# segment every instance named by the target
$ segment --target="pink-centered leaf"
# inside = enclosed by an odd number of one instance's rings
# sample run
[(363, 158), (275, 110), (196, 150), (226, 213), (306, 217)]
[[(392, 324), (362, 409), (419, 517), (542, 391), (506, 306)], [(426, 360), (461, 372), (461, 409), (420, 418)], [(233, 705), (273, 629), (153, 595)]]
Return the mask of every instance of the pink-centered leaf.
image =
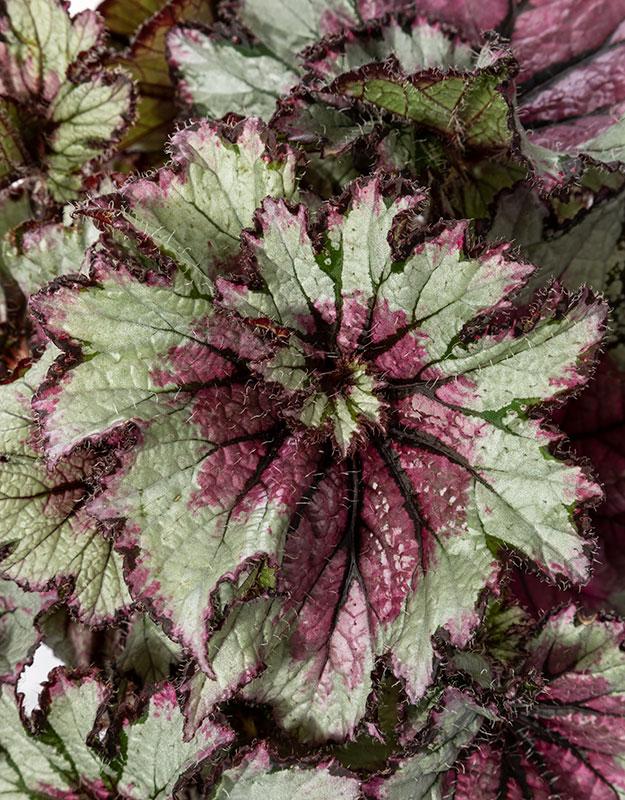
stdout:
[[(551, 617), (528, 645), (529, 653), (525, 664), (516, 670), (517, 677), (508, 687), (506, 704), (508, 719), (492, 725), (485, 738), (448, 776), (448, 796), (460, 800), (475, 798), (515, 800), (522, 797), (533, 800), (557, 797), (585, 800), (609, 800), (622, 797), (625, 792), (625, 737), (623, 731), (623, 716), (625, 712), (625, 660), (622, 648), (625, 633), (621, 622), (597, 619), (583, 624), (575, 616), (575, 608), (571, 606)], [(506, 691), (503, 682), (497, 691)]]
[[(397, 221), (418, 212), (422, 196), (402, 196), (377, 177), (353, 185), (346, 201), (326, 207), (320, 227), (311, 228), (306, 210), (269, 197), (257, 212), (255, 230), (243, 233), (240, 278), (219, 279), (214, 299), (173, 277), (175, 288), (138, 282), (122, 270), (96, 269), (94, 284), (56, 285), (37, 296), (36, 309), (50, 336), (77, 359), (73, 368), (52, 374), (35, 401), (53, 459), (128, 422), (135, 425), (136, 444), (128, 453), (125, 472), (113, 476), (94, 504), (100, 518), (127, 520), (118, 548), (127, 553), (127, 574), (132, 594), (148, 603), (174, 637), (192, 652), (207, 677), (208, 694), (216, 701), (266, 668), (247, 688), (248, 696), (272, 704), (282, 725), (308, 739), (340, 738), (350, 734), (364, 713), (376, 659), (385, 654), (413, 700), (421, 696), (432, 677), (432, 634), (444, 627), (454, 643), (465, 643), (478, 619), (475, 601), (497, 574), (497, 542), (522, 553), (546, 572), (584, 581), (588, 565), (585, 542), (576, 529), (576, 508), (600, 494), (578, 466), (556, 460), (549, 451), (557, 436), (526, 411), (585, 383), (586, 365), (602, 335), (605, 307), (585, 292), (571, 299), (555, 288), (530, 319), (488, 332), (479, 321), (489, 314), (502, 314), (533, 268), (510, 257), (506, 246), (474, 250), (463, 221), (442, 226), (400, 260), (391, 246)], [(227, 652), (229, 636), (248, 642), (235, 668), (210, 647), (216, 635)], [(243, 614), (246, 597), (253, 598), (259, 616)], [(274, 586), (278, 597), (273, 605), (266, 595)], [(135, 216), (143, 213), (137, 194)]]
[(83, 188), (83, 182), (95, 164), (107, 156), (134, 119), (134, 89), (131, 79), (120, 71), (104, 70), (97, 60), (103, 44), (104, 30), (101, 18), (93, 10), (87, 10), (71, 18), (65, 4), (59, 0), (35, 0), (27, 6), (20, 0), (7, 0), (0, 16), (0, 95), (1, 124), (6, 142), (0, 151), (0, 174), (6, 183), (21, 178), (25, 173), (42, 184), (39, 193), (58, 202), (73, 200)]

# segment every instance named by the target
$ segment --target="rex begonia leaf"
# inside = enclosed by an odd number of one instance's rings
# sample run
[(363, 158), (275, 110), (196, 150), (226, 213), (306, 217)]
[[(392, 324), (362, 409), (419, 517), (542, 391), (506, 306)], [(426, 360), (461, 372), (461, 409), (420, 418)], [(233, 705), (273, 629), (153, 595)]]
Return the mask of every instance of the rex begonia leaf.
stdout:
[(14, 231), (0, 242), (0, 259), (27, 298), (36, 292), (50, 281), (66, 273), (80, 273), (84, 271), (84, 262), (87, 249), (97, 240), (99, 233), (88, 219), (82, 218), (70, 224), (58, 223), (41, 223), (29, 222)]
[(458, 37), (452, 35), (440, 25), (431, 23), (421, 17), (406, 20), (390, 17), (384, 24), (370, 25), (363, 31), (346, 33), (343, 37), (333, 37), (326, 43), (321, 43), (307, 52), (306, 67), (328, 82), (344, 74), (375, 62), (384, 62), (392, 55), (407, 74), (430, 69), (470, 69), (476, 64), (476, 58), (470, 45)]
[[(231, 740), (231, 733), (225, 726), (207, 721), (191, 740), (184, 742), (182, 736), (182, 715), (177, 704), (173, 687), (165, 683), (151, 695), (148, 707), (139, 719), (124, 722), (121, 733), (122, 747), (115, 759), (106, 758), (89, 745), (90, 734), (110, 694), (105, 684), (92, 674), (72, 676), (57, 668), (43, 695), (44, 718), (37, 718), (34, 731), (27, 730), (21, 721), (16, 702), (5, 688), (0, 696), (0, 754), (4, 753), (5, 761), (0, 763), (0, 778), (15, 790), (14, 796), (51, 800), (55, 798), (94, 797), (100, 800), (113, 800), (120, 797), (126, 800), (165, 800), (173, 797), (175, 788), (189, 778), (205, 760), (215, 754)], [(113, 727), (114, 735), (118, 735), (118, 727)]]
[[(405, 45), (399, 39), (400, 25), (391, 23), (383, 28), (383, 48), (380, 56), (390, 49), (396, 63), (387, 62), (379, 63), (379, 57), (355, 70), (347, 65), (355, 56), (348, 51), (358, 49), (346, 43), (343, 70), (330, 87), (336, 94), (361, 100), (374, 108), (390, 112), (397, 117), (445, 135), (459, 143), (491, 150), (507, 149), (513, 139), (509, 104), (502, 90), (502, 83), (510, 76), (511, 64), (508, 52), (487, 45), (472, 58), (470, 48), (460, 40), (456, 42), (437, 26), (418, 18), (411, 24), (409, 33), (404, 33)], [(340, 57), (331, 69), (341, 68)]]
[(476, 702), (471, 696), (456, 689), (447, 689), (441, 701), (441, 708), (433, 713), (430, 736), (425, 742), (421, 743), (416, 753), (399, 761), (395, 772), (387, 779), (373, 778), (367, 786), (374, 800), (437, 800), (445, 795), (445, 784), (450, 765), (457, 761), (460, 752), (472, 742), (486, 720), (497, 719), (494, 714)]
[[(104, 13), (108, 23), (112, 17), (114, 31), (125, 27), (125, 33), (132, 33), (130, 45), (113, 61), (132, 75), (138, 85), (137, 120), (122, 139), (121, 147), (133, 151), (155, 152), (160, 156), (167, 137), (172, 132), (174, 119), (177, 112), (166, 52), (167, 35), (176, 25), (189, 21), (197, 23), (210, 23), (213, 18), (213, 3), (208, 0), (145, 0), (141, 3), (114, 2), (104, 4)], [(129, 32), (128, 27), (135, 22), (137, 27)]]
[(37, 312), (52, 340), (72, 352), (76, 365), (46, 383), (35, 402), (52, 459), (127, 422), (135, 423), (136, 444), (125, 457), (126, 472), (113, 477), (93, 505), (103, 519), (127, 519), (118, 547), (128, 553), (128, 581), (135, 597), (144, 599), (211, 678), (210, 645), (221, 584), (239, 585), (261, 562), (277, 570), (275, 590), (281, 597), (272, 613), (277, 634), (263, 655), (267, 668), (248, 688), (249, 696), (273, 704), (281, 724), (307, 738), (340, 738), (351, 733), (364, 712), (376, 657), (388, 654), (411, 699), (421, 696), (432, 676), (432, 635), (443, 626), (455, 642), (466, 642), (477, 619), (475, 600), (497, 571), (494, 543), (499, 541), (533, 559), (542, 570), (583, 581), (589, 563), (574, 520), (579, 503), (598, 498), (599, 490), (578, 467), (556, 460), (548, 450), (557, 437), (525, 411), (584, 383), (585, 365), (602, 335), (605, 307), (585, 293), (569, 300), (556, 289), (532, 318), (494, 333), (480, 328), (479, 318), (504, 310), (533, 267), (510, 259), (505, 245), (473, 252), (464, 222), (449, 223), (399, 260), (389, 242), (399, 221), (419, 211), (422, 195), (393, 198), (378, 177), (353, 185), (348, 206), (328, 205), (313, 245), (305, 210), (268, 197), (256, 215), (256, 231), (244, 233), (242, 258), (249, 281), (218, 279), (216, 299), (199, 296), (194, 286), (174, 280), (175, 288), (138, 282), (122, 269), (94, 271), (92, 284), (54, 285), (37, 296)]
[(15, 700), (5, 687), (0, 695), (0, 751), (4, 752), (7, 759), (0, 774), (7, 781), (12, 777), (16, 789), (21, 789), (26, 797), (48, 798), (71, 797), (71, 790), (83, 789), (102, 792), (99, 796), (105, 798), (110, 796), (105, 787), (112, 775), (111, 768), (87, 745), (86, 740), (94, 725), (97, 712), (107, 696), (106, 688), (90, 675), (78, 680), (70, 679), (61, 669), (57, 669), (46, 692), (47, 713), (45, 727), (46, 737), (34, 736), (23, 725)]
[(198, 112), (213, 118), (220, 118), (232, 111), (245, 115), (254, 115), (268, 120), (274, 112), (277, 100), (299, 81), (300, 76), (298, 71), (278, 59), (261, 46), (242, 46), (213, 36), (193, 26), (177, 28), (168, 35), (168, 45), (170, 62), (179, 76), (177, 88), (183, 101)]
[(22, 669), (31, 657), (41, 637), (35, 625), (36, 618), (50, 607), (57, 597), (53, 592), (46, 593), (26, 592), (12, 581), (0, 579), (0, 683), (12, 683), (16, 681)]
[[(168, 47), (170, 62), (179, 80), (178, 87), (182, 99), (199, 113), (218, 119), (228, 112), (256, 115), (268, 121), (272, 115), (278, 98), (299, 82), (304, 72), (302, 51), (322, 38), (360, 25), (392, 11), (400, 11), (409, 5), (401, 0), (296, 0), (286, 6), (277, 0), (243, 0), (236, 5), (237, 30), (235, 36), (225, 36), (222, 32), (210, 32), (194, 25), (182, 26), (168, 35)], [(252, 38), (240, 37), (240, 25), (252, 34)]]
[(134, 93), (131, 81), (123, 73), (102, 72), (79, 84), (66, 82), (60, 88), (50, 108), (49, 121), (53, 131), (48, 138), (47, 173), (52, 195), (59, 201), (67, 201), (74, 198), (82, 185), (80, 171), (93, 159), (103, 156), (120, 137), (133, 118)]
[(625, 82), (622, 68), (625, 56), (622, 25), (625, 20), (625, 5), (619, 0), (603, 3), (566, 0), (561, 4), (530, 2), (514, 16), (510, 32), (511, 46), (520, 64), (520, 118), (525, 127), (530, 129), (533, 142), (558, 150), (573, 152), (586, 152), (601, 161), (622, 160), (624, 152), (625, 132), (621, 118), (625, 110)]
[(27, 5), (20, 0), (6, 0), (0, 18), (1, 41), (0, 45), (0, 102), (4, 145), (0, 154), (0, 173), (6, 182), (26, 175), (38, 177), (54, 200), (60, 202), (75, 198), (82, 186), (84, 176), (91, 171), (93, 162), (106, 156), (132, 121), (134, 113), (134, 91), (131, 80), (123, 73), (104, 70), (98, 63), (97, 56), (102, 44), (104, 32), (101, 18), (93, 11), (85, 11), (72, 18), (61, 0), (35, 0)]
[(225, 726), (206, 720), (190, 739), (183, 740), (183, 716), (180, 710), (173, 685), (166, 684), (152, 695), (147, 713), (140, 719), (124, 726), (125, 744), (121, 776), (117, 787), (122, 796), (131, 800), (165, 800), (172, 797), (175, 789), (181, 778), (193, 774), (206, 759), (214, 755), (216, 751), (231, 742), (232, 732)]
[(262, 671), (266, 655), (270, 650), (277, 633), (274, 624), (275, 611), (270, 598), (261, 598), (236, 605), (227, 615), (225, 620), (211, 638), (207, 648), (207, 661), (210, 665), (209, 674), (199, 670), (183, 684), (182, 689), (186, 696), (185, 711), (187, 730), (193, 731), (213, 710), (216, 705), (233, 696), (238, 689)]
[(596, 474), (604, 489), (604, 500), (592, 513), (592, 521), (597, 537), (597, 550), (595, 554), (591, 580), (583, 586), (555, 586), (524, 570), (514, 570), (511, 586), (512, 596), (536, 618), (540, 619), (547, 611), (565, 602), (574, 601), (588, 613), (600, 610), (625, 615), (625, 560), (623, 556), (625, 539), (625, 404), (625, 376), (607, 353), (602, 359), (590, 385), (586, 387), (574, 405), (566, 408), (566, 413), (560, 414), (558, 420), (567, 434), (576, 453), (592, 463)]
[(419, 12), (451, 24), (467, 39), (476, 45), (483, 40), (483, 31), (493, 29), (510, 41), (510, 47), (519, 64), (517, 95), (520, 121), (528, 131), (529, 141), (522, 149), (549, 182), (560, 182), (571, 168), (570, 156), (584, 154), (600, 161), (622, 161), (625, 153), (625, 81), (623, 77), (625, 4), (620, 0), (559, 0), (555, 2), (540, 0), (518, 3), (507, 0), (494, 0), (484, 3), (467, 3), (454, 0), (424, 0), (419, 5)]
[(593, 202), (589, 209), (579, 214), (566, 226), (558, 225), (548, 204), (528, 188), (523, 186), (499, 197), (494, 219), (488, 235), (493, 240), (511, 241), (521, 249), (522, 255), (539, 267), (530, 282), (530, 287), (537, 288), (552, 278), (556, 278), (573, 291), (585, 284), (604, 294), (612, 306), (611, 329), (607, 342), (617, 363), (623, 363), (623, 349), (625, 341), (625, 318), (623, 308), (623, 281), (625, 274), (624, 252), (625, 244), (625, 193), (622, 191), (613, 196)]
[[(212, 278), (217, 270), (224, 267), (238, 252), (240, 231), (252, 224), (254, 211), (266, 195), (293, 199), (295, 192), (295, 160), (291, 151), (283, 150), (271, 143), (269, 135), (260, 121), (251, 119), (231, 129), (204, 122), (175, 134), (171, 141), (173, 167), (158, 171), (158, 181), (145, 179), (132, 181), (122, 191), (122, 217), (134, 229), (139, 238), (147, 236), (163, 255), (174, 261), (203, 292), (210, 291), (207, 278)], [(107, 207), (93, 211), (103, 213), (106, 219)]]
[(532, 282), (536, 287), (555, 277), (570, 289), (575, 290), (585, 283), (604, 294), (612, 306), (611, 329), (608, 342), (612, 355), (619, 364), (624, 362), (623, 348), (625, 337), (625, 314), (623, 310), (623, 280), (625, 273), (623, 254), (625, 243), (625, 193), (621, 191), (616, 195), (593, 203), (589, 210), (577, 215), (571, 223), (565, 226), (555, 226), (548, 206), (529, 189), (520, 187), (513, 192), (500, 198), (489, 238), (510, 240), (520, 247), (523, 255), (539, 267)]
[(298, 0), (286, 7), (277, 0), (242, 0), (237, 10), (237, 17), (274, 56), (290, 64), (296, 63), (297, 54), (309, 45), (326, 34), (337, 33), (346, 26), (352, 26), (384, 12), (377, 9), (389, 4), (384, 2), (369, 3), (368, 0)]
[(265, 745), (260, 744), (252, 751), (236, 766), (225, 770), (213, 792), (209, 796), (211, 800), (263, 800), (269, 796), (274, 800), (323, 800), (330, 797), (337, 800), (361, 800), (360, 783), (356, 778), (341, 773), (338, 769), (326, 766), (319, 766), (315, 768), (283, 767), (273, 763), (270, 754)]
[(62, 3), (55, 0), (35, 0), (28, 6), (16, 0), (7, 0), (5, 14), (2, 20), (3, 39), (0, 49), (0, 62), (3, 67), (0, 91), (22, 101), (29, 101), (33, 96), (51, 102), (56, 96), (59, 88), (64, 81), (69, 67), (79, 56), (95, 47), (103, 36), (101, 23), (94, 11), (86, 11), (71, 19)]
[[(229, 112), (255, 114), (267, 119), (293, 143), (300, 145), (313, 154), (305, 178), (326, 196), (346, 184), (345, 174), (351, 178), (368, 171), (373, 161), (383, 166), (389, 159), (375, 152), (375, 142), (399, 162), (397, 169), (408, 168), (429, 177), (428, 168), (435, 170), (437, 187), (448, 200), (442, 211), (469, 215), (475, 207), (483, 217), (494, 195), (525, 175), (527, 168), (512, 149), (514, 123), (505, 85), (515, 69), (509, 52), (489, 42), (476, 52), (472, 43), (422, 16), (377, 16), (385, 10), (369, 5), (365, 16), (369, 24), (359, 27), (350, 16), (327, 16), (334, 21), (329, 35), (322, 39), (308, 32), (308, 47), (298, 58), (277, 56), (271, 36), (278, 37), (272, 26), (283, 26), (284, 13), (266, 23), (273, 33), (259, 32), (257, 19), (253, 31), (260, 39), (246, 40), (237, 29), (225, 37), (222, 27), (209, 32), (191, 24), (172, 31), (167, 40), (181, 100), (197, 113), (219, 118)], [(415, 153), (396, 152), (393, 136), (403, 132), (413, 147), (439, 143), (441, 154), (417, 157)], [(388, 3), (388, 10), (400, 11), (405, 3)], [(342, 158), (324, 159), (315, 158), (317, 151)], [(491, 164), (483, 154), (497, 152), (498, 160)], [(458, 148), (463, 154), (462, 169), (458, 169)], [(303, 12), (304, 18), (316, 5), (310, 3)], [(471, 157), (465, 158), (465, 148), (471, 149)], [(323, 188), (330, 178), (330, 190)]]
[(456, 800), (471, 800), (478, 796), (487, 800), (541, 800), (550, 797), (590, 800), (608, 800), (625, 797), (625, 738), (622, 725), (625, 712), (625, 656), (622, 649), (625, 633), (622, 622), (597, 619), (583, 622), (575, 618), (575, 608), (571, 606), (551, 616), (528, 645), (529, 654), (524, 666), (517, 668), (515, 681), (496, 690), (506, 694), (505, 705), (509, 718), (492, 725), (485, 738), (470, 755), (462, 760), (448, 777), (450, 787), (447, 796)]
[[(387, 78), (398, 69), (411, 76), (418, 87), (416, 100), (423, 123), (431, 122), (438, 131), (444, 113), (435, 95), (440, 92), (442, 98), (449, 99), (453, 85), (457, 85), (462, 73), (471, 71), (478, 63), (484, 65), (494, 57), (487, 48), (480, 57), (474, 54), (469, 44), (440, 26), (420, 17), (406, 19), (391, 17), (354, 32), (350, 31), (340, 36), (331, 36), (306, 51), (307, 80), (315, 91), (316, 102), (307, 110), (311, 132), (317, 127), (321, 130), (328, 125), (327, 116), (332, 113), (346, 118), (345, 108), (333, 109), (325, 103), (342, 96), (345, 83), (350, 83), (355, 75), (378, 72)], [(289, 121), (290, 125), (285, 124), (282, 110), (274, 123), (285, 129), (292, 139), (302, 138), (296, 127), (304, 127), (305, 117)], [(362, 120), (351, 120), (352, 128), (362, 127)], [(289, 98), (281, 106), (288, 106), (293, 99)]]
[(51, 345), (40, 361), (21, 378), (0, 387), (0, 539), (3, 549), (0, 571), (31, 590), (43, 590), (54, 583), (64, 586), (63, 595), (84, 622), (97, 623), (113, 617), (131, 602), (122, 574), (121, 558), (113, 549), (113, 543), (99, 531), (97, 520), (90, 515), (87, 507), (93, 478), (103, 454), (84, 448), (49, 467), (43, 459), (30, 405), (34, 389), (43, 377), (58, 351)]
[[(304, 66), (316, 76), (315, 87), (337, 97), (355, 98), (366, 101), (374, 108), (390, 111), (403, 118), (471, 145), (497, 149), (507, 147), (511, 140), (510, 107), (500, 88), (511, 68), (507, 53), (486, 45), (476, 56), (468, 43), (421, 17), (406, 21), (391, 17), (355, 33), (349, 32), (340, 37), (331, 36), (327, 44), (306, 55)], [(201, 113), (219, 118), (229, 111), (269, 118), (275, 109), (276, 99), (297, 83), (303, 67), (293, 59), (293, 51), (282, 53), (275, 38), (268, 48), (263, 37), (267, 18), (265, 8), (261, 24), (258, 9), (253, 10), (254, 33), (262, 40), (258, 45), (240, 45), (190, 26), (170, 33), (169, 46), (172, 63), (180, 78), (179, 89), (183, 99)], [(297, 37), (300, 45), (312, 44), (323, 34), (313, 35), (305, 25), (298, 35), (291, 24), (288, 32)], [(350, 18), (334, 10), (337, 21), (330, 29), (333, 34), (345, 27)], [(286, 16), (282, 13), (267, 23), (274, 36), (273, 25), (284, 25)], [(316, 4), (307, 4), (306, 11), (310, 13)], [(326, 20), (330, 18), (330, 10), (326, 9)], [(243, 12), (252, 4), (244, 3)]]
[(181, 648), (174, 642), (144, 613), (137, 613), (129, 624), (129, 629), (125, 639), (123, 648), (115, 662), (116, 669), (123, 673), (131, 673), (137, 676), (145, 683), (154, 683), (167, 679), (171, 670), (182, 658)]

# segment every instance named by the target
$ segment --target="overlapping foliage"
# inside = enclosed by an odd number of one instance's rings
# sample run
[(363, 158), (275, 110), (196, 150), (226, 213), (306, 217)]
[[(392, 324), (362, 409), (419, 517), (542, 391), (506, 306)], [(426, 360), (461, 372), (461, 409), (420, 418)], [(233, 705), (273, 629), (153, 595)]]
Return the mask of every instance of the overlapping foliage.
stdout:
[[(14, 798), (242, 798), (379, 800), (625, 797), (623, 491), (623, 244), (625, 240), (624, 3), (403, 0), (234, 0), (105, 0), (98, 9), (71, 17), (62, 0), (7, 0), (0, 9), (0, 255), (2, 378), (0, 394), (0, 792)], [(42, 641), (65, 663), (52, 674), (31, 717), (20, 698), (23, 671)]]

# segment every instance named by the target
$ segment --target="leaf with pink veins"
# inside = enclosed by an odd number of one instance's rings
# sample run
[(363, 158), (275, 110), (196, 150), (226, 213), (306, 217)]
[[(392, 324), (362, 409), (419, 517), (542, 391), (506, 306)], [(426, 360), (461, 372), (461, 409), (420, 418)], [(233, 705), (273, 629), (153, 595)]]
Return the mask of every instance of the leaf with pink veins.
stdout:
[[(58, 458), (77, 445), (134, 425), (123, 472), (113, 476), (93, 505), (101, 519), (127, 522), (117, 547), (126, 553), (129, 587), (194, 656), (206, 676), (205, 687), (194, 686), (192, 726), (217, 702), (249, 679), (248, 696), (273, 705), (281, 725), (307, 740), (350, 736), (363, 715), (377, 658), (386, 655), (412, 701), (422, 695), (434, 674), (432, 636), (443, 627), (454, 644), (466, 642), (479, 618), (476, 601), (498, 572), (497, 554), (502, 545), (525, 554), (543, 571), (581, 582), (588, 573), (587, 545), (576, 524), (581, 505), (597, 500), (600, 491), (577, 465), (557, 460), (550, 451), (557, 438), (529, 408), (581, 386), (604, 327), (605, 306), (585, 293), (571, 299), (555, 288), (529, 319), (504, 322), (510, 299), (531, 274), (531, 266), (512, 259), (505, 245), (480, 249), (468, 242), (466, 222), (450, 223), (431, 233), (400, 260), (394, 249), (401, 221), (418, 212), (420, 195), (405, 197), (376, 177), (353, 184), (348, 198), (327, 207), (313, 231), (303, 210), (269, 198), (256, 214), (256, 229), (244, 234), (240, 278), (219, 279), (214, 300), (173, 279), (175, 288), (138, 282), (122, 270), (98, 268), (91, 284), (57, 284), (39, 295), (35, 305), (48, 334), (72, 355), (72, 367), (52, 372), (35, 400), (51, 457)], [(247, 644), (237, 667), (230, 670), (218, 653), (238, 639)], [(262, 564), (276, 580), (242, 590)], [(237, 610), (252, 600), (263, 620)], [(219, 606), (228, 585), (236, 597)]]

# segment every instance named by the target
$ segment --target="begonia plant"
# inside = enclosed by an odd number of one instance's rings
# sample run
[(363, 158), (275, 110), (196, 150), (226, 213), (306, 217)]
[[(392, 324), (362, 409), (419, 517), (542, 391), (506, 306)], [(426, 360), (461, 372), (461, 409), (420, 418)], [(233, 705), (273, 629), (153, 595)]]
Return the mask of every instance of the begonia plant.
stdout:
[[(204, 798), (212, 800), (607, 800), (625, 797), (625, 350), (625, 1), (415, 0), (109, 0), (78, 14), (63, 0), (4, 0), (0, 13), (0, 795), (17, 800), (154, 800)], [(60, 660), (34, 702), (27, 686), (45, 647)]]

